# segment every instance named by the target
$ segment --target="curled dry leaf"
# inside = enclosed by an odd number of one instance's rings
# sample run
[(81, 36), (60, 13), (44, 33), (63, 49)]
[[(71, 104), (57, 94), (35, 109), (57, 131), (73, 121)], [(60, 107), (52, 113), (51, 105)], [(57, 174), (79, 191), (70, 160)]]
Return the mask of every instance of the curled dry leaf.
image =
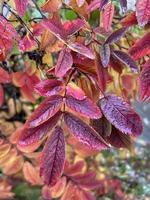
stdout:
[(45, 183), (46, 184), (52, 186), (56, 184), (60, 177), (62, 173), (64, 165), (65, 155), (65, 147), (64, 134), (61, 128), (60, 127), (56, 127), (54, 131), (48, 139), (42, 153), (41, 160), (41, 167), (40, 171)]
[(42, 124), (48, 120), (52, 117), (59, 111), (61, 107), (63, 102), (63, 98), (62, 97), (58, 95), (54, 95), (54, 96), (49, 97), (44, 100), (39, 106), (32, 114), (29, 118), (26, 123), (26, 127), (31, 128), (36, 127)]
[(128, 134), (135, 136), (137, 136), (141, 134), (143, 129), (142, 122), (139, 116), (127, 102), (122, 99), (122, 98), (115, 95), (108, 95), (99, 101), (100, 105), (100, 106), (106, 118), (118, 129), (122, 132)]
[(86, 117), (88, 117), (92, 119), (96, 119), (101, 117), (101, 112), (97, 105), (88, 98), (86, 97), (85, 99), (81, 100), (79, 100), (75, 98), (72, 96), (66, 96), (66, 100), (65, 101), (67, 106), (72, 110)]
[(71, 114), (67, 113), (65, 113), (64, 118), (65, 123), (67, 127), (70, 131), (79, 141), (87, 146), (92, 149), (99, 150), (105, 149), (109, 147), (108, 146), (104, 140), (103, 140), (101, 136), (99, 136), (97, 132), (85, 123), (78, 118)]

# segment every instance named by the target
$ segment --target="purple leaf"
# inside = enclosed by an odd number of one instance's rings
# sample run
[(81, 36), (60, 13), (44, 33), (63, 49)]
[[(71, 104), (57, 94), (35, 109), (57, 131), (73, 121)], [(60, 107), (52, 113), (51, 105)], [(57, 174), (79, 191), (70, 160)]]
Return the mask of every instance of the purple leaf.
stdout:
[(101, 46), (100, 50), (100, 54), (101, 60), (103, 67), (107, 67), (109, 63), (110, 59), (110, 46), (107, 44), (105, 44)]
[(55, 185), (61, 176), (64, 167), (65, 155), (65, 144), (63, 131), (60, 127), (56, 127), (54, 131), (50, 137), (48, 139), (42, 152), (41, 161), (41, 165), (40, 172), (44, 179), (44, 183), (51, 186)]
[(98, 119), (91, 120), (91, 125), (94, 129), (95, 130), (104, 138), (105, 138), (111, 135), (112, 127), (110, 122), (103, 116), (102, 118)]
[(127, 10), (127, 0), (119, 0), (123, 11), (125, 13)]
[(100, 100), (100, 106), (106, 118), (118, 129), (122, 132), (132, 135), (137, 136), (141, 134), (143, 129), (142, 122), (139, 116), (128, 103), (123, 100), (122, 98), (115, 95), (109, 95), (104, 98)]
[(132, 58), (131, 56), (124, 52), (117, 50), (113, 52), (114, 57), (115, 57), (123, 63), (129, 66), (133, 72), (138, 72), (139, 71), (138, 67), (136, 63)]
[(121, 28), (116, 31), (115, 31), (106, 39), (105, 44), (111, 44), (115, 42), (116, 42), (122, 38), (120, 37), (123, 37), (127, 31), (128, 29), (126, 26), (125, 28)]
[(58, 95), (54, 95), (56, 96), (52, 96), (45, 99), (39, 106), (31, 115), (29, 118), (26, 123), (26, 126), (32, 128), (30, 127), (35, 127), (40, 125), (47, 121), (49, 119), (57, 113), (60, 109), (62, 105), (63, 101), (63, 97), (62, 97)]
[(65, 76), (68, 70), (71, 69), (73, 63), (73, 59), (71, 54), (69, 50), (66, 48), (62, 50), (59, 55), (57, 63), (55, 69), (55, 74), (56, 76), (61, 78), (61, 77)]
[(100, 6), (99, 7), (100, 11), (103, 10), (104, 6), (108, 3), (109, 0), (101, 0), (100, 2)]
[(91, 49), (87, 47), (82, 44), (75, 42), (76, 43), (72, 43), (68, 44), (68, 47), (74, 51), (82, 55), (83, 55), (88, 58), (93, 59), (95, 58), (94, 54)]
[(132, 140), (130, 135), (125, 134), (121, 132), (113, 126), (112, 127), (112, 132), (110, 136), (108, 137), (107, 137), (106, 141), (112, 145), (113, 147), (120, 148), (126, 148), (130, 150), (132, 149)]
[(19, 141), (19, 145), (23, 146), (27, 146), (39, 141), (46, 135), (48, 131), (51, 131), (54, 126), (55, 128), (55, 126), (57, 123), (62, 113), (60, 112), (57, 113), (51, 118), (42, 124), (36, 127), (32, 128), (28, 128), (25, 126), (21, 133), (21, 135)]
[(96, 150), (100, 150), (108, 148), (108, 146), (106, 142), (103, 139), (93, 128), (89, 126), (78, 118), (71, 114), (67, 113), (65, 113), (64, 118), (65, 123), (68, 128), (70, 131), (79, 141), (87, 146), (92, 149)]
[(49, 97), (57, 94), (63, 89), (62, 82), (58, 80), (45, 80), (41, 81), (37, 84), (36, 84), (34, 88), (37, 93), (42, 96)]
[(72, 110), (79, 113), (84, 116), (88, 117), (92, 119), (97, 119), (101, 117), (101, 113), (100, 110), (97, 105), (88, 98), (82, 99), (84, 100), (79, 100), (75, 98), (72, 96), (67, 96), (66, 99), (66, 105)]

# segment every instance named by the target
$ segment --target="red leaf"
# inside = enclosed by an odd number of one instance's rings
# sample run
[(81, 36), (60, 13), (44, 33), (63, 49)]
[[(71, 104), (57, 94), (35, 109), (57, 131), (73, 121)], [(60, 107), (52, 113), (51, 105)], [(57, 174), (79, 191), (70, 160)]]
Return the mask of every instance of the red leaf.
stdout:
[[(89, 171), (89, 172), (82, 174), (81, 173), (70, 177), (80, 186), (80, 187), (85, 188), (90, 190), (97, 189), (100, 187), (101, 183), (100, 181), (96, 180), (96, 173), (92, 171)], [(90, 183), (89, 181), (90, 179)]]
[(100, 6), (99, 7), (100, 11), (104, 9), (105, 5), (107, 4), (109, 0), (101, 0), (100, 2)]
[(74, 34), (80, 30), (80, 29), (84, 27), (85, 23), (82, 19), (77, 19), (67, 22), (65, 22), (63, 26), (67, 36), (73, 35)]
[(103, 67), (107, 67), (109, 63), (110, 57), (110, 46), (107, 44), (105, 44), (101, 46), (100, 51), (100, 55)]
[(124, 134), (119, 131), (119, 130), (114, 127), (112, 128), (112, 132), (110, 136), (106, 138), (108, 139), (106, 141), (108, 142), (113, 146), (117, 148), (126, 148), (130, 150), (132, 146), (132, 141), (129, 135)]
[(85, 166), (85, 164), (83, 160), (81, 160), (79, 161), (74, 164), (69, 164), (68, 160), (67, 162), (66, 160), (64, 168), (64, 173), (70, 176), (72, 176), (76, 174), (78, 174), (82, 171)]
[(127, 0), (119, 0), (123, 11), (125, 13), (127, 10)]
[(101, 3), (101, 0), (95, 0), (91, 1), (92, 2), (88, 5), (87, 9), (87, 12), (90, 13), (95, 10), (99, 8)]
[(126, 17), (121, 20), (121, 23), (123, 27), (129, 27), (137, 24), (138, 22), (137, 23), (136, 13), (134, 12), (130, 12), (132, 13), (129, 13)]
[(128, 103), (123, 100), (122, 98), (115, 95), (109, 95), (104, 98), (100, 100), (100, 102), (101, 108), (106, 118), (117, 128), (122, 132), (132, 135), (134, 135), (136, 136), (141, 134), (143, 129), (142, 122), (139, 116)]
[(149, 100), (150, 94), (150, 60), (148, 60), (146, 64), (145, 64), (141, 73), (140, 74), (140, 83), (139, 81), (140, 85), (140, 97), (142, 101), (144, 101)]
[(92, 119), (96, 119), (101, 117), (101, 113), (100, 110), (96, 104), (90, 100), (91, 99), (86, 98), (82, 100), (75, 99), (75, 98), (71, 96), (67, 96), (66, 99), (66, 105), (71, 109), (76, 112), (77, 112), (82, 115), (86, 117), (88, 117)]
[(15, 0), (15, 3), (16, 9), (19, 15), (21, 16), (25, 15), (26, 10), (28, 5), (28, 0)]
[(44, 28), (52, 33), (59, 39), (65, 40), (66, 38), (67, 37), (62, 25), (63, 24), (61, 24), (55, 19), (51, 19), (47, 20), (48, 19), (44, 20), (43, 20), (41, 24), (43, 27)]
[(102, 118), (94, 120), (91, 121), (91, 125), (94, 129), (95, 130), (104, 138), (105, 138), (111, 135), (112, 127), (109, 121), (103, 116)]
[(135, 13), (136, 12), (132, 12), (130, 13), (126, 16), (126, 17), (121, 20), (121, 22), (122, 26), (127, 27), (129, 27), (137, 24), (138, 23), (137, 20)]
[(103, 67), (101, 62), (100, 57), (97, 53), (96, 56), (95, 63), (97, 72), (98, 80), (98, 85), (102, 93), (106, 90), (106, 77), (105, 72), (106, 68), (105, 70), (104, 67)]
[(0, 107), (1, 107), (4, 101), (4, 91), (2, 85), (0, 83)]
[(51, 131), (54, 126), (55, 128), (55, 126), (57, 123), (62, 113), (60, 112), (57, 113), (51, 118), (42, 124), (38, 126), (33, 128), (29, 128), (25, 126), (21, 133), (21, 135), (19, 139), (19, 143), (18, 144), (22, 146), (27, 146), (32, 144), (36, 142), (38, 142), (46, 135), (48, 131)]
[(36, 42), (30, 35), (26, 35), (23, 39), (20, 40), (19, 45), (19, 49), (23, 52), (32, 50), (36, 47), (37, 43)]
[(37, 84), (36, 84), (34, 88), (35, 88), (35, 90), (39, 95), (43, 96), (48, 97), (58, 94), (63, 89), (62, 82), (58, 80), (54, 80), (50, 79), (52, 80), (45, 80), (41, 81)]
[(10, 74), (5, 70), (4, 69), (0, 67), (0, 83), (5, 83), (3, 84), (8, 83), (12, 80), (11, 79)]
[(110, 31), (113, 18), (114, 12), (114, 4), (111, 2), (109, 2), (104, 8), (103, 12), (102, 13), (102, 18), (103, 26), (105, 30), (106, 31), (108, 31), (106, 32)]
[(96, 57), (94, 55), (90, 48), (87, 47), (82, 44), (75, 42), (77, 43), (72, 43), (68, 44), (68, 47), (74, 51), (82, 55), (83, 55), (88, 58), (93, 59)]
[(65, 123), (68, 128), (73, 135), (82, 143), (89, 147), (90, 148), (95, 150), (99, 150), (106, 149), (108, 146), (104, 140), (103, 140), (101, 136), (98, 135), (96, 131), (89, 126), (78, 118), (71, 114), (67, 113), (65, 113), (64, 118)]
[(110, 65), (114, 70), (120, 74), (121, 74), (124, 67), (123, 66), (121, 62), (112, 55), (111, 54), (110, 61)]
[(66, 88), (66, 92), (68, 96), (69, 95), (75, 98), (75, 99), (82, 100), (86, 98), (86, 96), (83, 90), (79, 87), (73, 82), (72, 82), (68, 84)]
[(53, 96), (52, 96), (45, 99), (39, 106), (31, 115), (27, 121), (26, 124), (29, 127), (35, 127), (40, 125), (47, 121), (49, 119), (57, 113), (60, 109), (62, 105), (63, 99), (61, 96), (57, 95)]
[(56, 127), (54, 131), (50, 137), (48, 139), (42, 153), (41, 160), (41, 167), (40, 172), (44, 179), (44, 182), (48, 185), (52, 186), (56, 184), (56, 183), (59, 179), (62, 173), (64, 165), (65, 155), (65, 144), (63, 131), (60, 127)]
[(123, 37), (127, 31), (128, 30), (127, 27), (123, 28), (125, 27), (121, 28), (115, 31), (106, 39), (105, 44), (110, 44), (116, 42), (122, 38), (120, 37)]
[(136, 12), (138, 23), (140, 26), (143, 26), (148, 23), (148, 22), (150, 18), (150, 0), (146, 0), (140, 1), (142, 0), (137, 0), (136, 5)]
[(139, 40), (133, 45), (129, 51), (129, 54), (135, 59), (133, 60), (137, 60), (150, 53), (150, 32), (149, 32), (145, 34), (143, 38)]
[(117, 50), (113, 52), (113, 55), (123, 63), (129, 66), (133, 72), (138, 72), (139, 71), (138, 66), (137, 66), (135, 61), (131, 58), (132, 57), (127, 54), (127, 53)]
[(65, 48), (66, 49), (64, 49), (60, 52), (59, 56), (55, 69), (55, 75), (58, 77), (62, 77), (66, 74), (69, 69), (71, 69), (73, 63), (73, 59), (71, 54), (69, 50)]

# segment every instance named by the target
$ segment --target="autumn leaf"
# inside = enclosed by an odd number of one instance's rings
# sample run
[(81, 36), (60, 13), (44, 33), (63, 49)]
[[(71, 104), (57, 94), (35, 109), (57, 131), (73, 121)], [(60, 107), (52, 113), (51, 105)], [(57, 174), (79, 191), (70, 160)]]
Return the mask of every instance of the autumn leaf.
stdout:
[(113, 126), (112, 127), (112, 132), (110, 136), (108, 137), (107, 137), (106, 141), (110, 143), (113, 147), (120, 148), (126, 148), (130, 150), (132, 149), (132, 145), (133, 141), (132, 142), (131, 136), (128, 135), (120, 132), (120, 131)]
[(25, 126), (21, 132), (21, 133), (18, 144), (22, 146), (28, 146), (32, 144), (40, 141), (48, 132), (49, 131), (50, 131), (54, 128), (58, 121), (61, 115), (61, 112), (56, 113), (53, 117), (52, 117), (48, 120), (36, 127), (30, 128), (26, 127), (26, 124)]
[(150, 16), (150, 0), (146, 0), (140, 1), (142, 0), (137, 0), (136, 5), (136, 12), (138, 23), (140, 26), (143, 26), (147, 24), (149, 20)]
[(115, 95), (107, 95), (107, 96), (102, 99), (101, 99), (99, 103), (103, 113), (108, 120), (118, 129), (122, 132), (135, 136), (137, 136), (141, 134), (143, 129), (142, 122), (139, 116), (127, 102), (122, 99), (122, 98)]
[(90, 13), (95, 10), (99, 8), (101, 3), (101, 0), (95, 0), (91, 1), (92, 2), (88, 5), (87, 9), (87, 12)]
[(129, 49), (129, 53), (135, 61), (136, 60), (137, 60), (150, 53), (150, 32), (146, 33), (141, 39), (137, 40), (137, 42), (135, 42), (135, 44)]
[(50, 137), (48, 139), (44, 148), (42, 152), (41, 161), (41, 165), (40, 172), (44, 180), (45, 184), (52, 186), (56, 184), (60, 177), (62, 173), (64, 165), (65, 155), (65, 146), (64, 135), (62, 130), (60, 127), (56, 127), (54, 131)]
[(148, 60), (143, 67), (142, 71), (141, 71), (139, 79), (140, 91), (140, 97), (142, 101), (144, 101), (149, 100), (150, 94), (150, 61)]
[(15, 0), (15, 3), (16, 9), (19, 15), (21, 16), (25, 15), (26, 10), (28, 5), (28, 0)]
[(98, 119), (91, 120), (91, 125), (94, 129), (95, 130), (104, 138), (105, 138), (111, 135), (112, 129), (111, 123), (103, 116), (102, 118)]
[(122, 51), (117, 50), (113, 51), (114, 58), (115, 57), (121, 61), (123, 63), (129, 66), (133, 72), (138, 72), (139, 71), (138, 67), (136, 63), (132, 58), (131, 56), (124, 52)]
[(126, 27), (122, 27), (124, 28), (121, 28), (115, 31), (106, 39), (105, 44), (111, 44), (116, 42), (122, 38), (120, 37), (123, 37), (127, 31), (128, 29)]
[(68, 37), (75, 34), (76, 33), (81, 29), (83, 28), (85, 24), (84, 20), (80, 19), (76, 19), (74, 20), (65, 22), (63, 25), (64, 30), (66, 33), (67, 37)]
[(109, 63), (110, 57), (110, 46), (107, 44), (105, 44), (101, 46), (100, 49), (100, 54), (101, 60), (103, 67), (107, 67)]
[(47, 0), (45, 4), (42, 6), (41, 10), (44, 12), (49, 12), (47, 13), (53, 12), (57, 12), (60, 8), (62, 4), (62, 1), (60, 0)]
[(121, 23), (123, 27), (131, 27), (129, 26), (137, 25), (138, 21), (137, 23), (136, 13), (134, 12), (129, 13), (126, 17), (124, 17), (121, 21)]
[(95, 57), (91, 49), (87, 47), (80, 43), (75, 42), (77, 43), (72, 43), (68, 44), (68, 47), (74, 51), (82, 55), (83, 55), (88, 58), (92, 59), (96, 58)]
[(109, 2), (104, 8), (102, 12), (102, 18), (103, 26), (106, 32), (110, 31), (111, 29), (112, 22), (114, 14), (114, 6), (113, 2)]
[(63, 90), (63, 86), (61, 81), (57, 80), (43, 80), (36, 84), (34, 88), (37, 93), (42, 96), (49, 97), (57, 94), (61, 91)]
[(82, 143), (89, 147), (90, 148), (97, 150), (100, 150), (108, 148), (108, 146), (104, 140), (103, 140), (101, 136), (98, 135), (96, 131), (89, 126), (78, 118), (71, 114), (67, 113), (65, 113), (64, 118), (65, 123), (68, 128), (73, 135)]
[(4, 91), (2, 85), (0, 83), (0, 107), (1, 107), (4, 101)]
[(110, 1), (108, 0), (100, 0), (100, 6), (99, 7), (100, 11), (104, 9), (105, 5)]
[(49, 97), (45, 99), (31, 115), (27, 121), (26, 124), (27, 127), (31, 128), (36, 127), (42, 124), (55, 115), (60, 109), (62, 105), (63, 98), (62, 97), (58, 95), (54, 95), (54, 96)]
[(71, 69), (73, 63), (73, 59), (71, 54), (69, 50), (69, 49), (66, 48), (62, 50), (59, 55), (56, 66), (55, 67), (55, 74), (57, 77), (61, 77), (66, 76), (64, 75), (68, 72), (67, 71)]
[(72, 110), (86, 117), (88, 117), (92, 119), (96, 119), (101, 117), (101, 112), (96, 104), (93, 102), (88, 98), (82, 99), (84, 100), (79, 100), (75, 98), (72, 96), (67, 96), (65, 101), (67, 106)]
[(83, 90), (79, 87), (73, 82), (71, 82), (67, 85), (66, 90), (66, 94), (69, 96), (71, 96), (75, 98), (75, 99), (82, 100), (86, 98), (86, 96)]

